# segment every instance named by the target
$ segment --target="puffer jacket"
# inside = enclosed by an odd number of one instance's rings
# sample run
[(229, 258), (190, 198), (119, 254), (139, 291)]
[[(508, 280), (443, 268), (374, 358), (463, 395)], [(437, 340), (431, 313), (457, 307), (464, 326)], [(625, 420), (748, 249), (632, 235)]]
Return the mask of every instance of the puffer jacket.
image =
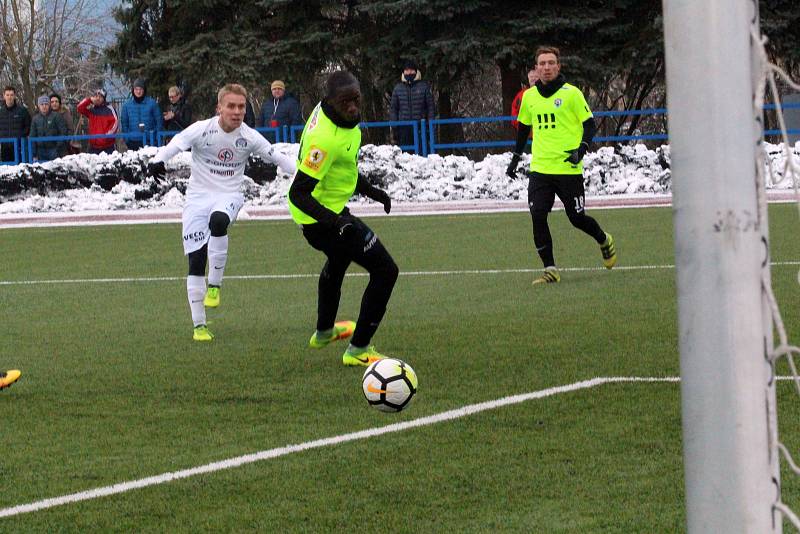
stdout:
[(17, 101), (11, 108), (6, 107), (5, 102), (0, 99), (0, 138), (15, 138), (28, 137), (31, 123), (31, 117), (27, 109)]
[(140, 132), (139, 124), (144, 124), (144, 131), (163, 130), (163, 118), (157, 103), (153, 98), (145, 95), (138, 103), (133, 96), (123, 104), (120, 114), (120, 118), (121, 130), (123, 133)]
[(395, 85), (391, 96), (390, 113), (390, 120), (394, 121), (399, 120), (417, 120), (424, 119), (429, 120), (434, 118), (434, 105), (431, 87), (429, 82), (422, 80), (420, 71), (417, 71), (415, 79), (409, 83), (401, 76), (401, 82)]
[[(65, 136), (70, 134), (65, 121), (63, 115), (57, 112), (50, 111), (45, 115), (38, 113), (32, 120), (30, 132), (30, 138), (40, 137)], [(34, 158), (40, 161), (48, 161), (57, 158), (65, 145), (66, 141), (45, 141), (39, 142), (33, 141), (32, 148)]]

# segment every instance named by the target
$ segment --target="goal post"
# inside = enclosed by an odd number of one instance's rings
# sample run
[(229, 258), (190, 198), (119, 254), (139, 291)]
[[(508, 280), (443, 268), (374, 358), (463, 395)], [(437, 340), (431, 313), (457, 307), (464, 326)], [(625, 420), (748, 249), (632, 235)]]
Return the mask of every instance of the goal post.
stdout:
[(779, 473), (771, 449), (774, 421), (774, 382), (767, 352), (771, 346), (771, 319), (762, 299), (762, 271), (769, 268), (766, 214), (759, 209), (756, 152), (762, 128), (754, 108), (755, 83), (761, 71), (751, 47), (751, 28), (758, 20), (757, 0), (663, 0), (668, 114), (670, 139), (677, 280), (684, 466), (688, 533), (781, 533), (780, 517), (772, 508), (779, 496)]

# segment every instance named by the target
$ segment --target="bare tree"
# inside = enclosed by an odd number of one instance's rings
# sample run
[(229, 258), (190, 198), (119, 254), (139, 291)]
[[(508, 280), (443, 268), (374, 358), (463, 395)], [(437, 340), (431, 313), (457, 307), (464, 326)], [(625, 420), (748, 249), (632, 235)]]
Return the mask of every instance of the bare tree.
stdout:
[(112, 26), (113, 20), (96, 0), (0, 0), (0, 81), (14, 85), (18, 89), (18, 94), (29, 109), (35, 109), (35, 100), (38, 95), (58, 91), (66, 98), (74, 100), (86, 94), (90, 89), (101, 85), (106, 68), (101, 50), (113, 35)]

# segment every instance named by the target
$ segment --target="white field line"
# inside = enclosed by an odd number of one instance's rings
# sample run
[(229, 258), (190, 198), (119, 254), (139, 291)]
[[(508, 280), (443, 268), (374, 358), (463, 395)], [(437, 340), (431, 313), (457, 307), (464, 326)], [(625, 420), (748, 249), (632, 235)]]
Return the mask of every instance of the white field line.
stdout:
[[(162, 277), (95, 278), (75, 279), (25, 280), (0, 280), (0, 286), (44, 285), (53, 284), (77, 284), (155, 282), (168, 281), (184, 281), (186, 276), (166, 276)], [(400, 272), (400, 276), (444, 276), (498, 274), (539, 273), (542, 269), (524, 268), (517, 269), (481, 269), (414, 271)], [(315, 279), (319, 277), (319, 273), (299, 273), (295, 274), (230, 275), (225, 277), (225, 280), (275, 280), (298, 279)], [(613, 271), (667, 270), (676, 268), (673, 264), (655, 265), (616, 266)], [(606, 271), (604, 267), (568, 267), (559, 269), (563, 272), (577, 272)], [(800, 261), (771, 262), (771, 266), (800, 266)], [(368, 276), (368, 273), (360, 272), (346, 274), (347, 277), (361, 277)]]
[(248, 464), (308, 450), (341, 444), (453, 420), (490, 410), (556, 395), (594, 387), (610, 383), (637, 382), (680, 382), (679, 377), (599, 377), (592, 379), (475, 404), (408, 421), (306, 442), (293, 445), (289, 445), (231, 458), (183, 470), (161, 474), (93, 489), (6, 508), (0, 510), (0, 518), (13, 516), (77, 502), (99, 498), (200, 475), (233, 468)]

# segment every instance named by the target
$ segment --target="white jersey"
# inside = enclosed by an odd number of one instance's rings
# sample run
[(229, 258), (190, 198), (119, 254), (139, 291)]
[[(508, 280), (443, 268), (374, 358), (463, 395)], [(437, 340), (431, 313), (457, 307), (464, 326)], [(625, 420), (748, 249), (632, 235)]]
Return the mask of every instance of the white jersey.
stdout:
[(292, 159), (276, 151), (272, 146), (260, 133), (243, 123), (239, 128), (227, 133), (220, 127), (218, 116), (196, 122), (174, 136), (166, 146), (160, 149), (152, 162), (167, 161), (180, 152), (192, 149), (191, 174), (187, 188), (187, 196), (194, 193), (229, 193), (241, 191), (246, 163), (251, 154), (256, 155), (281, 167), (284, 172), (294, 174), (296, 167)]

